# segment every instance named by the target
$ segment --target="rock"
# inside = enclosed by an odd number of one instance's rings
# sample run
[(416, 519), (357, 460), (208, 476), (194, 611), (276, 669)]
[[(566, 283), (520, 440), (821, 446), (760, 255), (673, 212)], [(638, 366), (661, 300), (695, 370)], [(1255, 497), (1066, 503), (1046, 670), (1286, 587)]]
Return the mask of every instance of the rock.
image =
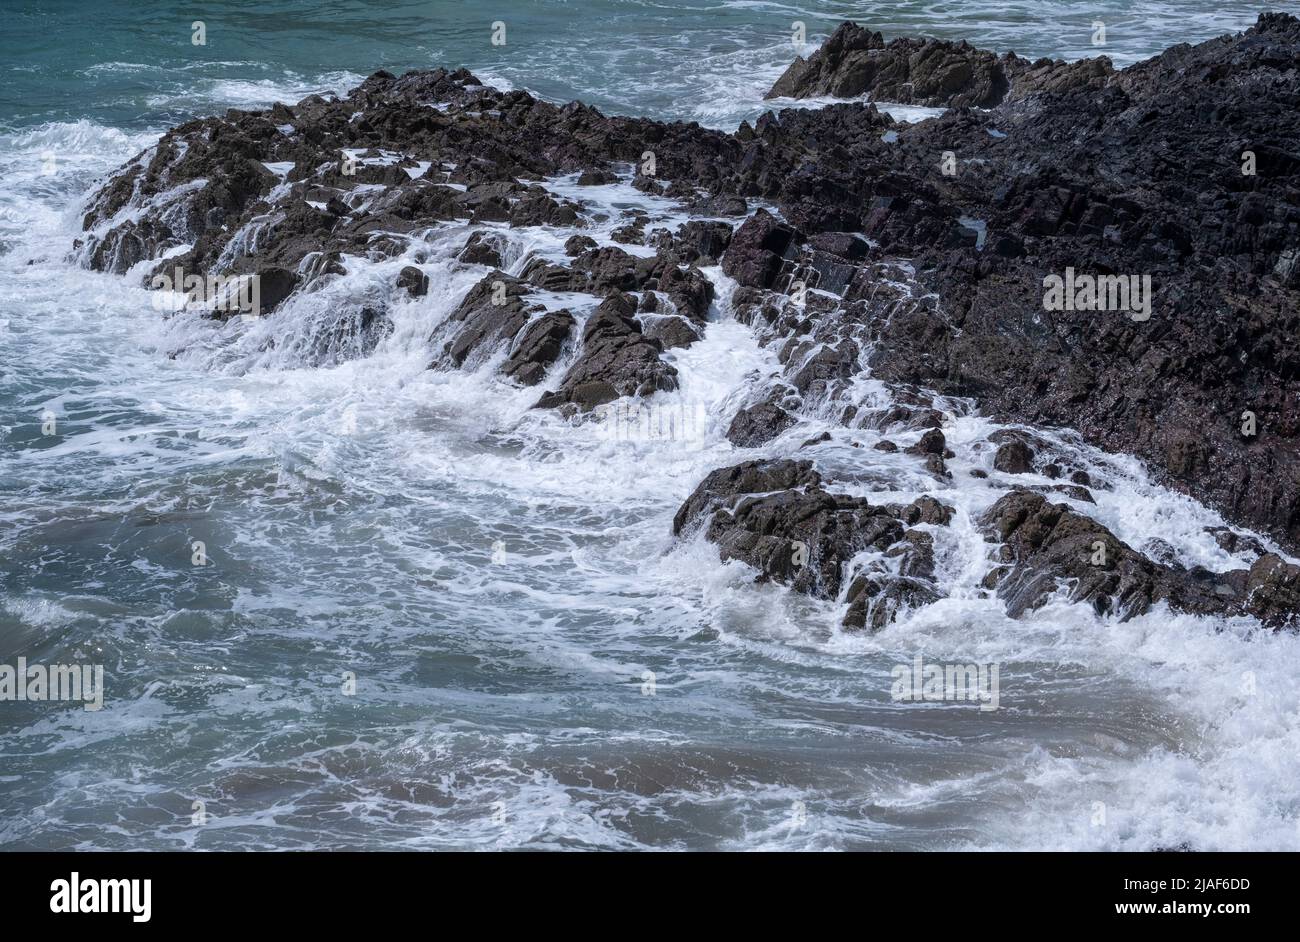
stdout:
[(1011, 76), (1027, 69), (1028, 63), (1012, 55), (1001, 58), (966, 44), (938, 40), (901, 38), (886, 43), (880, 33), (874, 33), (846, 21), (839, 26), (823, 46), (807, 59), (797, 59), (777, 81), (765, 98), (785, 97), (800, 98), (827, 96), (851, 98), (866, 94), (877, 100), (929, 106), (964, 107), (991, 107), (1000, 103), (1011, 87)]
[(677, 388), (677, 370), (661, 358), (662, 346), (658, 341), (645, 337), (634, 316), (634, 304), (623, 294), (611, 294), (589, 317), (583, 330), (581, 351), (577, 360), (566, 373), (558, 389), (543, 395), (535, 407), (552, 408), (568, 405), (583, 413), (624, 396), (648, 396), (657, 391), (670, 391)]
[(784, 431), (796, 424), (796, 419), (771, 398), (767, 400), (744, 408), (737, 412), (726, 434), (727, 439), (738, 447), (752, 448), (760, 446), (776, 438)]
[[(1137, 456), (1165, 483), (1218, 509), (1232, 525), (1264, 531), (1290, 553), (1300, 549), (1300, 358), (1293, 341), (1300, 329), (1300, 116), (1293, 95), (1300, 22), (1287, 14), (1265, 14), (1246, 33), (1178, 47), (1119, 71), (1106, 60), (1029, 62), (935, 39), (893, 40), (848, 24), (779, 81), (775, 94), (859, 94), (952, 106), (943, 116), (905, 126), (861, 101), (771, 112), (729, 134), (688, 124), (606, 115), (579, 102), (556, 106), (523, 92), (488, 89), (465, 70), (375, 74), (347, 95), (193, 120), (169, 131), (90, 196), (76, 257), (91, 268), (119, 272), (177, 265), (194, 274), (264, 274), (263, 312), (343, 269), (344, 258), (417, 258), (430, 233), (475, 220), (513, 226), (582, 226), (579, 208), (531, 181), (570, 174), (591, 186), (616, 179), (609, 170), (656, 153), (655, 178), (635, 177), (635, 186), (677, 202), (680, 214), (727, 217), (766, 205), (739, 224), (695, 217), (668, 239), (641, 215), (627, 219), (656, 254), (635, 254), (575, 234), (566, 247), (569, 263), (537, 257), (527, 265), (508, 311), (489, 311), (476, 302), (440, 329), (435, 365), (442, 369), (521, 348), (521, 332), (545, 312), (524, 296), (535, 290), (584, 293), (599, 303), (612, 291), (654, 298), (646, 317), (600, 318), (555, 397), (573, 407), (675, 384), (675, 371), (657, 355), (665, 343), (689, 340), (675, 313), (700, 331), (714, 299), (700, 268), (717, 263), (737, 284), (730, 305), (780, 362), (784, 411), (840, 417), (849, 428), (936, 428), (935, 404), (907, 394), (929, 389), (1002, 422), (1076, 429), (1087, 443)], [(355, 357), (372, 348), (354, 339), (384, 328), (381, 304), (345, 304), (319, 344)], [(1111, 278), (1104, 311), (1045, 307), (1048, 277)], [(862, 400), (862, 367), (896, 393), (898, 411)], [(479, 241), (462, 259), (499, 270), (506, 260)], [(933, 474), (946, 474), (947, 447), (920, 453)], [(1081, 488), (1094, 486), (1054, 460), (1043, 469)], [(365, 154), (354, 174), (343, 173), (342, 151)], [(1242, 173), (1245, 152), (1255, 155), (1254, 173)], [(1040, 462), (1053, 453), (1026, 439)]]
[[(758, 570), (758, 581), (776, 580), (811, 595), (832, 599), (838, 598), (851, 561), (862, 551), (874, 550), (880, 555), (871, 569), (855, 575), (845, 596), (844, 628), (883, 627), (904, 607), (928, 604), (941, 596), (931, 581), (934, 574), (932, 537), (923, 531), (909, 530), (888, 508), (871, 506), (865, 499), (828, 493), (810, 461), (756, 460), (712, 472), (680, 508), (674, 520), (675, 536), (703, 524), (707, 540), (718, 545), (721, 559), (740, 559)], [(927, 497), (907, 509), (938, 523), (952, 511)], [(890, 558), (898, 560), (893, 569), (884, 564)]]
[(441, 342), (442, 362), (455, 367), (473, 366), (484, 361), (503, 345), (510, 343), (541, 307), (527, 301), (528, 287), (502, 271), (494, 271), (479, 281), (435, 333), (432, 339), (436, 347)]
[(522, 385), (529, 386), (536, 385), (544, 378), (547, 368), (558, 359), (575, 324), (574, 316), (567, 309), (546, 313), (530, 321), (519, 333), (513, 348), (502, 367), (502, 372)]
[(691, 220), (679, 226), (676, 235), (676, 241), (686, 261), (702, 265), (716, 265), (730, 244), (732, 237), (732, 226), (724, 222)]
[(475, 232), (470, 237), (458, 256), (461, 261), (472, 264), (484, 265), (497, 270), (503, 266), (503, 259), (502, 255), (503, 241), (498, 235), (481, 232)]
[(264, 315), (272, 312), (290, 296), (301, 281), (296, 273), (280, 267), (267, 267), (259, 269), (256, 273), (260, 295), (260, 304), (259, 313)]
[(1228, 527), (1207, 527), (1206, 532), (1210, 533), (1221, 548), (1230, 553), (1244, 552), (1257, 556), (1263, 556), (1267, 551), (1263, 544), (1251, 535), (1241, 534)]
[(1146, 613), (1156, 602), (1167, 602), (1173, 609), (1201, 614), (1227, 614), (1241, 601), (1229, 574), (1201, 579), (1150, 560), (1118, 539), (1101, 524), (1063, 504), (1051, 504), (1042, 494), (1018, 489), (1001, 497), (979, 521), (991, 540), (1002, 543), (997, 559), (1006, 566), (995, 578), (998, 596), (1006, 602), (1008, 614), (1015, 619), (1040, 606), (1062, 586), (1071, 600), (1090, 603), (1099, 615), (1114, 615), (1124, 620)]
[(617, 177), (613, 174), (601, 169), (593, 169), (582, 172), (577, 179), (577, 185), (582, 186), (592, 186), (605, 185), (617, 182)]
[(1274, 553), (1267, 553), (1259, 558), (1250, 568), (1246, 584), (1246, 610), (1270, 626), (1295, 628), (1300, 621), (1300, 567), (1287, 563)]
[(582, 235), (574, 235), (567, 239), (564, 246), (566, 254), (570, 257), (576, 257), (596, 248), (598, 244), (595, 240), (588, 236)]
[(429, 286), (429, 277), (417, 267), (407, 266), (400, 271), (397, 281), (397, 287), (404, 290), (412, 297), (421, 297), (427, 294)]
[(931, 429), (924, 433), (920, 440), (915, 444), (906, 448), (905, 451), (910, 454), (923, 455), (933, 455), (942, 456), (946, 449), (946, 438), (939, 429)]
[(994, 458), (994, 469), (1009, 474), (1020, 474), (1032, 471), (1034, 454), (1031, 448), (1025, 443), (1021, 441), (1011, 441), (999, 446)]
[(701, 518), (726, 503), (746, 494), (771, 492), (818, 484), (821, 480), (810, 461), (778, 460), (760, 459), (713, 471), (700, 484), (675, 515), (672, 532), (676, 536), (682, 535), (689, 526), (699, 523)]
[(767, 211), (760, 209), (747, 219), (734, 234), (729, 247), (723, 256), (722, 265), (724, 272), (742, 285), (760, 288), (770, 288), (775, 284), (785, 259), (793, 257), (793, 251), (799, 240), (799, 234), (791, 227), (781, 223)]
[(676, 314), (648, 318), (642, 317), (643, 332), (646, 337), (660, 342), (664, 349), (683, 348), (688, 347), (701, 338), (700, 332), (685, 318)]

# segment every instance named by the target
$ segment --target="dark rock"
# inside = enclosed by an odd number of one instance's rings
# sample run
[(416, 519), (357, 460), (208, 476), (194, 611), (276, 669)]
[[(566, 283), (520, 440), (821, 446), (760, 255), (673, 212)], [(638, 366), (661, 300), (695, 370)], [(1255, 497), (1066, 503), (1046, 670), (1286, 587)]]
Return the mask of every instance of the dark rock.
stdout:
[[(740, 559), (759, 571), (758, 581), (777, 580), (799, 591), (830, 599), (838, 599), (852, 559), (866, 549), (880, 553), (878, 564), (854, 576), (845, 596), (847, 608), (843, 623), (846, 628), (882, 627), (905, 606), (918, 606), (938, 599), (941, 595), (930, 581), (934, 574), (932, 538), (922, 531), (910, 530), (887, 508), (873, 506), (864, 499), (828, 493), (810, 461), (753, 461), (712, 472), (680, 508), (673, 522), (676, 535), (703, 523), (707, 540), (717, 544), (722, 559)], [(904, 509), (912, 516), (943, 522), (952, 511), (927, 497)], [(884, 559), (897, 559), (896, 568), (885, 567)]]
[(501, 346), (510, 343), (540, 307), (527, 301), (528, 287), (504, 272), (494, 271), (480, 280), (439, 328), (433, 338), (435, 346), (441, 341), (442, 360), (450, 366), (462, 367), (483, 362)]
[(482, 232), (475, 232), (470, 237), (457, 257), (465, 263), (484, 265), (496, 269), (502, 268), (503, 260), (502, 254), (503, 242), (499, 236)]
[(942, 457), (946, 449), (946, 438), (939, 429), (929, 429), (917, 443), (904, 449), (908, 454), (925, 455), (933, 455)]
[(569, 405), (584, 413), (623, 396), (647, 396), (657, 391), (670, 391), (677, 388), (676, 369), (661, 358), (662, 346), (658, 341), (645, 337), (634, 315), (634, 305), (626, 295), (612, 293), (589, 317), (583, 330), (581, 351), (577, 360), (566, 373), (558, 389), (543, 395), (536, 407), (551, 408)]
[(781, 271), (783, 260), (791, 258), (800, 238), (798, 233), (791, 227), (781, 223), (767, 211), (760, 209), (747, 219), (734, 234), (729, 247), (723, 256), (722, 265), (724, 272), (742, 285), (761, 288), (772, 288)]
[(642, 318), (643, 332), (646, 337), (660, 342), (664, 349), (683, 348), (688, 347), (701, 338), (701, 333), (690, 321), (680, 315), (671, 315)]
[(503, 373), (525, 386), (536, 385), (544, 378), (547, 368), (558, 359), (575, 324), (574, 316), (567, 309), (546, 313), (530, 321), (519, 333), (514, 346), (501, 369)]
[(841, 24), (823, 46), (807, 59), (797, 59), (772, 87), (765, 98), (831, 96), (849, 98), (869, 93), (874, 100), (958, 108), (966, 106), (991, 107), (1001, 102), (1011, 86), (1010, 76), (1026, 69), (1029, 64), (1012, 55), (1001, 58), (968, 45), (932, 39), (899, 38), (886, 43), (881, 35), (847, 22)]
[(1042, 494), (1020, 489), (1002, 496), (980, 520), (990, 539), (1001, 543), (999, 560), (1006, 565), (996, 581), (998, 595), (1006, 602), (1008, 615), (1015, 618), (1041, 605), (1062, 586), (1071, 600), (1088, 602), (1100, 615), (1115, 615), (1124, 620), (1145, 613), (1157, 602), (1166, 602), (1175, 610), (1219, 614), (1229, 613), (1240, 600), (1226, 575), (1199, 581), (1186, 573), (1152, 561), (1119, 540), (1101, 524), (1061, 504), (1050, 503)]
[(1011, 441), (999, 446), (994, 458), (994, 469), (1008, 474), (1020, 474), (1032, 471), (1034, 454), (1031, 448), (1025, 443), (1021, 441)]
[(1246, 608), (1249, 613), (1259, 618), (1267, 625), (1274, 627), (1296, 627), (1300, 620), (1300, 567), (1287, 563), (1275, 554), (1269, 553), (1260, 557), (1250, 568), (1246, 584)]
[(404, 290), (412, 297), (420, 297), (427, 294), (430, 282), (427, 274), (413, 266), (406, 266), (400, 272), (397, 281), (397, 287)]
[(739, 447), (758, 447), (776, 438), (784, 431), (796, 424), (796, 418), (771, 399), (743, 408), (737, 412), (726, 434), (727, 439)]
[(565, 253), (570, 257), (576, 257), (597, 247), (598, 243), (589, 236), (581, 235), (575, 235), (568, 238), (565, 243)]

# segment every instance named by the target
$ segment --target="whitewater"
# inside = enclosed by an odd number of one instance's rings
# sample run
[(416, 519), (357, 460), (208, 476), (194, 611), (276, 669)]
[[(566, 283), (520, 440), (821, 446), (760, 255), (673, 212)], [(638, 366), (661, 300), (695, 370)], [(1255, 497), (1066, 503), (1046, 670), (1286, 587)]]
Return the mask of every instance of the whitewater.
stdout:
[[(87, 271), (73, 250), (92, 185), (157, 141), (161, 128), (126, 130), (84, 118), (0, 131), (0, 662), (103, 663), (107, 685), (103, 710), (30, 702), (0, 709), (0, 847), (50, 849), (533, 848), (684, 849), (1300, 849), (1300, 638), (1253, 622), (1154, 611), (1123, 623), (1062, 599), (1014, 620), (981, 587), (993, 554), (973, 520), (1013, 485), (1052, 482), (994, 471), (987, 436), (1000, 427), (961, 399), (943, 402), (952, 481), (937, 482), (910, 457), (872, 450), (883, 435), (810, 416), (761, 449), (736, 449), (724, 436), (733, 415), (780, 364), (730, 312), (730, 279), (708, 268), (718, 294), (703, 341), (669, 353), (682, 387), (664, 399), (702, 410), (698, 435), (638, 439), (532, 408), (538, 391), (511, 386), (488, 361), (469, 371), (430, 371), (432, 333), (488, 269), (454, 260), (472, 227), (448, 223), (389, 261), (349, 258), (348, 274), (256, 321), (162, 317), (138, 270), (123, 277)], [(842, 631), (843, 607), (764, 584), (701, 538), (673, 541), (672, 515), (707, 472), (754, 456), (811, 456), (839, 491), (904, 503), (928, 492), (957, 510), (950, 526), (933, 529), (939, 576), (950, 596), (870, 634)], [(1096, 506), (1076, 504), (1137, 549), (1158, 540), (1179, 563), (1222, 571), (1248, 565), (1205, 531), (1225, 523), (1217, 513), (1155, 483), (1138, 460), (1089, 448), (1068, 432), (1033, 429), (1092, 477)], [(893, 701), (890, 671), (920, 655), (930, 662), (1000, 664), (1000, 707)], [(677, 208), (620, 182), (591, 188), (560, 177), (546, 187), (581, 204), (601, 245), (634, 206), (677, 225)], [(369, 298), (387, 299), (394, 329), (371, 351), (336, 342), (338, 312)], [(571, 230), (499, 227), (512, 275), (537, 256), (561, 259)], [(311, 85), (209, 87), (215, 107), (298, 99)], [(431, 277), (426, 297), (389, 297), (398, 270), (414, 263)], [(595, 299), (560, 294), (548, 302), (586, 317)], [(891, 395), (864, 370), (859, 395), (884, 406)], [(721, 120), (761, 106), (744, 97)], [(889, 436), (906, 447), (919, 431)], [(340, 73), (337, 91), (361, 79)]]

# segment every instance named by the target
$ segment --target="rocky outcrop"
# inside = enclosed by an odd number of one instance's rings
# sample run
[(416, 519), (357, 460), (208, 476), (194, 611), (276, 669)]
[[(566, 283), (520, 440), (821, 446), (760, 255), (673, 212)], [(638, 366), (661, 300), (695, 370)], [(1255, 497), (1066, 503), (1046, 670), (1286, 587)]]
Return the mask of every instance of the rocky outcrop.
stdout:
[[(1292, 73), (1300, 66), (1300, 22), (1285, 14), (1265, 14), (1247, 34), (1176, 49), (1118, 72), (1102, 64), (1037, 64), (1014, 74), (1007, 99), (987, 113), (961, 109), (899, 131), (884, 162), (870, 132), (833, 109), (782, 116), (753, 129), (756, 162), (781, 150), (789, 135), (837, 141), (860, 162), (856, 183), (830, 160), (820, 164), (817, 182), (784, 182), (777, 200), (805, 234), (831, 226), (828, 214), (809, 211), (804, 193), (815, 187), (842, 217), (851, 207), (862, 232), (877, 243), (864, 271), (892, 256), (910, 259), (920, 290), (898, 289), (878, 276), (852, 279), (841, 298), (841, 334), (859, 324), (873, 340), (871, 366), (879, 378), (973, 398), (996, 417), (1017, 422), (1076, 427), (1091, 444), (1143, 457), (1167, 484), (1205, 501), (1236, 522), (1266, 531), (1292, 550), (1300, 549), (1300, 366), (1287, 339), (1300, 329), (1300, 157), (1300, 121)], [(1069, 273), (1123, 277), (1133, 295), (1125, 310), (1120, 295), (1055, 309), (1044, 280)]]
[(1240, 588), (1228, 577), (1201, 582), (1152, 561), (1117, 538), (1103, 525), (1063, 504), (1054, 504), (1041, 494), (1026, 490), (1015, 490), (1000, 498), (980, 521), (991, 538), (1001, 543), (996, 559), (1004, 565), (991, 571), (988, 583), (1006, 603), (1008, 613), (1014, 618), (1043, 604), (1062, 585), (1067, 585), (1070, 600), (1089, 602), (1100, 615), (1115, 614), (1125, 619), (1147, 612), (1155, 602), (1165, 601), (1176, 609), (1205, 613), (1226, 612), (1229, 599), (1240, 599)]
[[(1175, 49), (1119, 71), (1105, 59), (1033, 62), (937, 40), (893, 39), (845, 23), (819, 52), (791, 66), (773, 94), (861, 96), (951, 107), (943, 116), (908, 126), (861, 102), (769, 113), (729, 134), (689, 125), (606, 115), (577, 101), (563, 106), (485, 87), (467, 72), (377, 73), (349, 93), (188, 122), (169, 132), (91, 196), (78, 255), (93, 268), (148, 277), (163, 265), (203, 275), (258, 275), (270, 321), (361, 259), (386, 266), (380, 297), (360, 299), (321, 330), (368, 337), (346, 348), (362, 356), (386, 330), (392, 305), (429, 305), (445, 286), (429, 281), (428, 245), (448, 237), (458, 265), (488, 269), (432, 336), (432, 367), (458, 370), (496, 363), (510, 381), (544, 387), (538, 405), (581, 414), (621, 396), (649, 396), (678, 386), (672, 353), (704, 337), (714, 303), (713, 265), (738, 286), (727, 306), (765, 344), (780, 369), (747, 397), (726, 434), (739, 447), (760, 447), (811, 416), (891, 436), (877, 447), (929, 469), (939, 487), (951, 482), (945, 422), (971, 406), (1019, 426), (1070, 426), (1093, 445), (1142, 457), (1164, 482), (1214, 506), (1232, 523), (1267, 532), (1289, 551), (1300, 543), (1300, 183), (1300, 21), (1268, 13), (1247, 33)], [(1250, 611), (1276, 625), (1295, 607), (1295, 574), (1282, 557), (1262, 555), (1251, 570), (1211, 577), (1117, 547), (1116, 571), (1079, 570), (1072, 554), (1085, 536), (1111, 540), (1081, 513), (1099, 483), (1024, 436), (995, 441), (994, 474), (1038, 473), (1053, 481), (1007, 502), (1025, 517), (1007, 532), (1000, 586), (1018, 611), (1041, 602), (1040, 588), (1063, 578), (1100, 609), (1125, 615), (1160, 601), (1192, 610)], [(928, 596), (928, 528), (800, 475), (796, 483), (734, 493), (709, 515), (710, 540), (772, 577), (842, 602), (862, 628)], [(595, 219), (567, 185), (628, 182), (696, 217), (669, 232), (666, 212), (630, 210), (617, 220)], [(571, 227), (563, 252), (529, 253), (537, 240), (511, 238), (512, 229)], [(819, 547), (809, 573), (783, 571), (781, 539)], [(862, 370), (889, 385), (892, 405), (863, 393)], [(1049, 301), (1051, 278), (1071, 281), (1070, 304)], [(647, 150), (657, 158), (653, 176), (640, 171)]]
[[(907, 526), (920, 523), (946, 525), (952, 511), (927, 496), (908, 506), (874, 506), (864, 499), (828, 492), (810, 461), (753, 461), (711, 472), (679, 510), (674, 520), (675, 535), (703, 526), (706, 539), (718, 545), (722, 559), (738, 559), (758, 569), (758, 581), (777, 581), (819, 598), (839, 599), (843, 593), (847, 608), (843, 621), (845, 628), (883, 628), (902, 608), (926, 604), (941, 597), (934, 583), (934, 560), (930, 534)], [(849, 566), (859, 554), (874, 551), (874, 557), (856, 569)], [(853, 580), (844, 593), (845, 579)]]
[(966, 107), (993, 107), (1007, 96), (1012, 76), (1028, 69), (1028, 62), (1011, 54), (1001, 57), (966, 44), (932, 39), (899, 38), (886, 43), (882, 35), (846, 21), (839, 26), (823, 45), (807, 59), (797, 59), (775, 83), (765, 98), (804, 98), (822, 96), (850, 98), (866, 94), (877, 100), (928, 106)]

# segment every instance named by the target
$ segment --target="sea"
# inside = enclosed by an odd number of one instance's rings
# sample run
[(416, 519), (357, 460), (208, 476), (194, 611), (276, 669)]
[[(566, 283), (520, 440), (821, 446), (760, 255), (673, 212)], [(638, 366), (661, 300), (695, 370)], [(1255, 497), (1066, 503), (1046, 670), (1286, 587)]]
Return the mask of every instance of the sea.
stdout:
[[(952, 481), (936, 482), (911, 457), (871, 449), (881, 435), (809, 416), (768, 446), (738, 450), (724, 435), (748, 391), (780, 368), (774, 353), (731, 315), (728, 277), (710, 268), (719, 295), (702, 342), (671, 352), (689, 421), (667, 433), (617, 434), (530, 408), (538, 392), (511, 386), (490, 365), (469, 372), (429, 370), (431, 334), (483, 272), (454, 261), (466, 231), (441, 233), (422, 249), (429, 295), (392, 303), (393, 330), (374, 350), (319, 355), (320, 306), (291, 303), (258, 325), (162, 316), (139, 278), (88, 271), (73, 250), (89, 193), (112, 172), (183, 120), (351, 89), (373, 71), (468, 67), (486, 83), (623, 113), (731, 130), (773, 106), (762, 95), (796, 54), (809, 54), (845, 18), (894, 36), (931, 35), (1031, 57), (1109, 55), (1119, 65), (1247, 27), (1266, 6), (1237, 0), (985, 0), (908, 2), (295, 0), (6, 0), (0, 12), (0, 664), (102, 666), (103, 702), (0, 700), (0, 849), (87, 850), (993, 850), (1300, 849), (1300, 637), (1235, 620), (1154, 611), (1123, 622), (1061, 597), (1017, 620), (981, 588), (993, 552), (974, 522), (1011, 485), (1048, 479), (993, 473), (986, 437), (1003, 427), (964, 402), (946, 402)], [(673, 539), (672, 515), (709, 470), (757, 457), (790, 455), (826, 430), (832, 440), (803, 451), (845, 490), (884, 504), (930, 493), (957, 509), (951, 525), (933, 531), (944, 600), (909, 612), (877, 633), (842, 631), (844, 605), (764, 583), (698, 536)], [(1138, 459), (1089, 447), (1067, 430), (1033, 429), (1096, 481), (1089, 511), (1130, 545), (1218, 571), (1249, 565), (1206, 532), (1225, 523), (1215, 511), (1160, 485)], [(997, 668), (997, 701), (900, 699), (896, 684), (920, 664)], [(555, 179), (549, 187), (584, 201), (603, 239), (626, 208), (676, 211), (622, 182), (583, 189)], [(336, 299), (389, 285), (402, 259), (355, 265), (330, 289)], [(507, 263), (561, 252), (565, 231), (515, 231)], [(891, 393), (864, 370), (860, 395), (887, 406)], [(880, 105), (911, 121), (936, 112)]]

